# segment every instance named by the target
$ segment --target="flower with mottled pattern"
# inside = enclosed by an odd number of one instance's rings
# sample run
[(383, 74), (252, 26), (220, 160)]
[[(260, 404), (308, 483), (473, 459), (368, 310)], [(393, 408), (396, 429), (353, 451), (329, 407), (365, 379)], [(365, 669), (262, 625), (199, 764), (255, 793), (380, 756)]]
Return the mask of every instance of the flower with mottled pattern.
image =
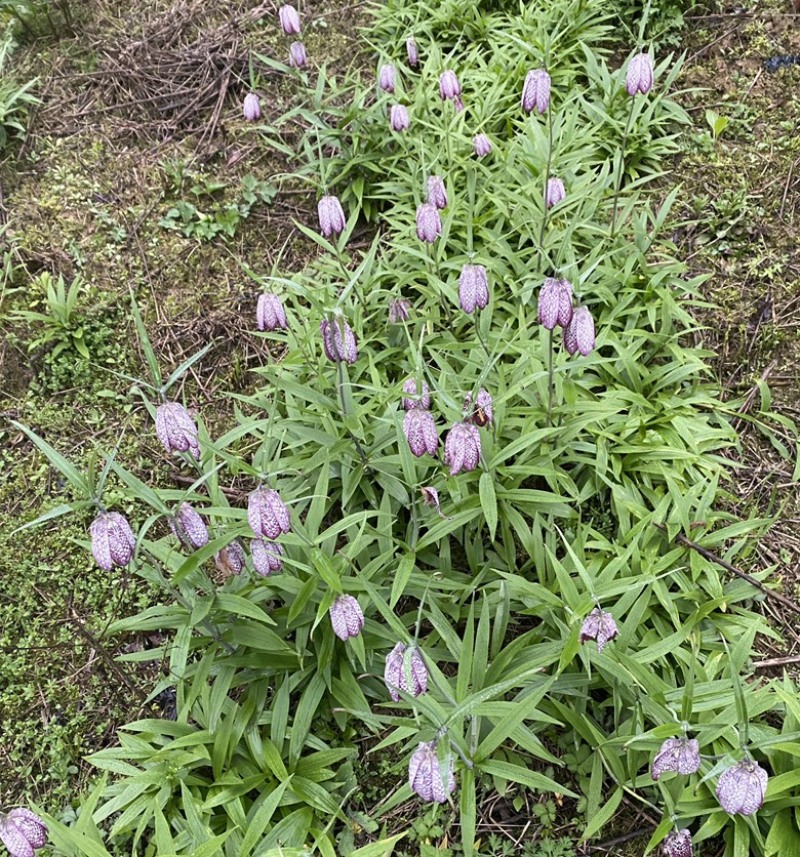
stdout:
[(473, 153), (478, 157), (484, 157), (490, 154), (492, 150), (492, 144), (490, 138), (485, 134), (481, 133), (473, 136), (472, 142), (473, 144)]
[(417, 46), (414, 37), (409, 37), (406, 42), (406, 47), (408, 62), (410, 67), (415, 68), (419, 65), (419, 56)]
[(11, 857), (33, 857), (34, 851), (45, 846), (48, 835), (48, 828), (40, 817), (26, 808), (14, 808), (7, 814), (0, 813), (0, 839), (8, 850)]
[(619, 632), (613, 616), (609, 613), (602, 611), (601, 607), (596, 607), (584, 621), (580, 630), (579, 641), (582, 646), (587, 640), (596, 640), (598, 654), (602, 652), (607, 643), (617, 637)]
[(410, 410), (418, 408), (429, 411), (431, 404), (430, 387), (424, 380), (420, 383), (417, 378), (411, 377), (406, 380), (403, 385), (403, 391), (405, 395), (402, 399), (402, 406), (404, 410)]
[(442, 100), (454, 100), (461, 95), (461, 89), (460, 84), (456, 75), (452, 70), (445, 70), (441, 75), (439, 85), (440, 96)]
[(244, 550), (238, 540), (234, 540), (226, 546), (221, 549), (214, 557), (215, 564), (218, 570), (226, 577), (235, 574), (240, 574), (246, 563), (246, 556)]
[(245, 96), (243, 103), (243, 115), (246, 120), (251, 121), (256, 121), (261, 118), (261, 111), (260, 100), (257, 94), (252, 91)]
[(444, 181), (440, 176), (432, 175), (427, 178), (427, 202), (433, 205), (438, 209), (443, 209), (447, 207), (448, 203), (448, 199)]
[(395, 68), (393, 64), (385, 64), (380, 67), (378, 78), (379, 88), (386, 92), (391, 93), (395, 93)]
[(201, 515), (188, 502), (182, 502), (178, 508), (176, 514), (168, 519), (169, 526), (174, 534), (183, 546), (192, 550), (196, 550), (207, 544), (209, 540), (209, 535), (207, 527)]
[(441, 235), (442, 229), (442, 224), (438, 209), (432, 204), (427, 202), (418, 206), (416, 216), (416, 223), (417, 237), (422, 241), (429, 243), (434, 243), (437, 237)]
[(480, 388), (473, 404), (471, 392), (466, 395), (463, 409), (465, 417), (465, 421), (473, 424), (479, 427), (487, 427), (492, 423), (493, 417), (493, 401), (491, 396), (485, 388)]
[(692, 845), (691, 834), (688, 829), (681, 829), (670, 833), (664, 840), (661, 845), (661, 853), (662, 857), (693, 857), (693, 849)]
[(323, 195), (318, 202), (318, 216), (321, 232), (325, 238), (329, 238), (334, 234), (338, 235), (345, 229), (346, 223), (346, 219), (340, 200), (334, 195)]
[(488, 277), (486, 269), (483, 265), (465, 264), (459, 276), (459, 302), (463, 311), (471, 315), (477, 308), (483, 309), (487, 306), (489, 299)]
[(565, 199), (565, 187), (562, 179), (556, 177), (552, 177), (547, 180), (546, 200), (546, 204), (548, 208), (552, 207)]
[(572, 292), (572, 284), (564, 279), (547, 278), (540, 291), (538, 305), (538, 321), (548, 330), (552, 330), (558, 325), (565, 328), (569, 325), (573, 315)]
[(329, 613), (334, 633), (343, 641), (359, 635), (364, 626), (364, 614), (358, 602), (354, 597), (344, 594), (336, 598), (329, 609)]
[(328, 359), (334, 362), (345, 362), (349, 364), (355, 363), (358, 358), (357, 340), (353, 331), (347, 321), (341, 318), (330, 320), (325, 319), (320, 322), (320, 330), (323, 342), (323, 348)]
[(629, 95), (634, 97), (637, 93), (646, 94), (650, 90), (653, 84), (654, 71), (653, 70), (653, 60), (651, 55), (646, 53), (639, 53), (631, 59), (627, 70), (626, 79), (626, 88)]
[(670, 738), (664, 741), (653, 762), (651, 774), (653, 780), (657, 781), (662, 773), (669, 771), (684, 775), (695, 773), (699, 769), (701, 762), (699, 750), (699, 742), (695, 739), (684, 738)]
[(439, 514), (443, 516), (441, 510), (439, 497), (437, 489), (431, 486), (425, 486), (420, 489), (423, 499), (423, 503), (427, 506), (431, 506), (435, 508)]
[(419, 408), (414, 408), (406, 412), (403, 424), (403, 430), (411, 451), (416, 457), (420, 457), (427, 453), (433, 457), (437, 452), (439, 440), (433, 415), (429, 411)]
[(402, 298), (390, 299), (389, 306), (388, 316), (390, 324), (397, 324), (406, 321), (410, 318), (411, 303), (407, 300)]
[(290, 514), (287, 507), (276, 490), (261, 487), (249, 494), (247, 515), (250, 526), (255, 534), (273, 540), (277, 539), (281, 534), (289, 532), (291, 528)]
[(304, 43), (297, 41), (291, 43), (289, 50), (289, 66), (295, 68), (304, 68), (307, 63), (307, 55)]
[(399, 641), (391, 652), (386, 656), (385, 664), (384, 679), (391, 698), (395, 702), (401, 701), (399, 690), (416, 698), (427, 691), (428, 673), (422, 654), (417, 646), (408, 646)]
[(551, 80), (550, 76), (545, 69), (540, 68), (528, 72), (524, 83), (521, 104), (523, 110), (527, 113), (531, 113), (534, 108), (541, 114), (545, 113), (549, 105), (550, 100)]
[(93, 556), (100, 567), (105, 571), (109, 571), (115, 566), (124, 567), (128, 565), (132, 559), (136, 543), (135, 536), (126, 518), (118, 512), (105, 512), (98, 515), (90, 526), (91, 548)]
[(251, 551), (254, 569), (260, 576), (266, 576), (281, 571), (283, 566), (283, 561), (284, 549), (279, 543), (262, 538), (251, 540)]
[(299, 15), (295, 7), (290, 4), (287, 4), (280, 7), (279, 12), (279, 18), (284, 34), (288, 36), (300, 34), (301, 30)]
[(155, 420), (156, 434), (167, 452), (190, 452), (195, 459), (199, 459), (200, 453), (197, 425), (187, 410), (182, 404), (175, 402), (161, 404), (156, 411)]
[(729, 768), (720, 775), (716, 790), (716, 795), (722, 808), (730, 814), (752, 815), (762, 806), (767, 788), (768, 778), (768, 773), (753, 760), (748, 758)]
[(407, 109), (403, 104), (393, 104), (390, 109), (390, 126), (392, 130), (397, 133), (403, 132), (409, 128), (409, 117)]
[(260, 331), (266, 331), (285, 330), (287, 327), (287, 320), (284, 308), (282, 303), (280, 297), (272, 293), (269, 292), (260, 294), (257, 305), (257, 326)]
[(440, 763), (436, 749), (436, 742), (421, 742), (409, 761), (409, 783), (411, 790), (424, 800), (439, 803), (445, 803), (449, 795), (454, 791), (456, 786), (454, 777), (452, 756), (448, 754), (442, 765)]
[(574, 310), (569, 324), (564, 331), (564, 345), (571, 356), (578, 352), (583, 356), (590, 354), (594, 349), (596, 343), (594, 322), (588, 307), (579, 307)]
[(445, 453), (444, 462), (450, 469), (450, 475), (456, 475), (463, 471), (472, 471), (478, 466), (481, 452), (481, 444), (479, 431), (474, 424), (464, 422), (454, 423), (449, 431), (445, 443)]

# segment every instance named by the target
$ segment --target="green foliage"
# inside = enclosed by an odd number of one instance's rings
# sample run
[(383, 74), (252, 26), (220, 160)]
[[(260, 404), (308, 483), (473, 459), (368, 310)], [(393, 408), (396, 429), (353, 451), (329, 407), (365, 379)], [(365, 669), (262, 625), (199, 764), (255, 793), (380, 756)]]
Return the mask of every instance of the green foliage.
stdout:
[(0, 39), (0, 153), (4, 151), (11, 140), (24, 135), (27, 112), (31, 105), (38, 103), (38, 99), (29, 92), (38, 81), (34, 80), (20, 84), (8, 72), (9, 61), (15, 45), (11, 30), (7, 29)]
[(0, 0), (0, 22), (11, 22), (13, 30), (18, 37), (28, 39), (39, 38), (43, 36), (58, 37), (72, 32), (74, 23), (72, 0)]

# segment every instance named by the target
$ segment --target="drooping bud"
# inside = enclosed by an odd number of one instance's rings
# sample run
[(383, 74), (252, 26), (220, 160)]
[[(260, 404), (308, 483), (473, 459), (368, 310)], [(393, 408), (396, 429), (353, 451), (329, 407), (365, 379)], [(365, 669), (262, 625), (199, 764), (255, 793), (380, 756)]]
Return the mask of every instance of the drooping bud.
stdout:
[(441, 803), (445, 803), (456, 787), (453, 769), (453, 756), (449, 754), (441, 766), (436, 749), (436, 741), (427, 743), (422, 741), (412, 756), (409, 765), (409, 784), (413, 792), (426, 801)]
[(730, 814), (750, 815), (757, 811), (763, 804), (768, 782), (768, 773), (752, 759), (745, 759), (724, 771), (720, 776), (716, 791), (716, 795), (722, 808)]
[(584, 621), (580, 630), (579, 641), (582, 646), (587, 640), (595, 640), (597, 644), (597, 652), (601, 653), (608, 642), (617, 637), (619, 632), (616, 624), (612, 615), (596, 607)]
[(456, 112), (462, 112), (465, 108), (463, 101), (460, 95), (456, 95), (453, 99), (453, 104), (455, 108)]
[(136, 544), (135, 536), (126, 518), (118, 512), (105, 512), (98, 515), (90, 526), (91, 547), (92, 553), (98, 565), (105, 571), (109, 571), (115, 566), (124, 567), (128, 565), (132, 559)]
[(398, 690), (415, 697), (427, 692), (428, 672), (419, 648), (415, 646), (410, 647), (399, 641), (391, 652), (386, 656), (384, 679), (391, 698), (395, 702), (399, 702), (401, 698)]
[(444, 181), (441, 177), (433, 175), (428, 177), (427, 182), (427, 187), (428, 191), (427, 198), (427, 202), (433, 205), (438, 209), (443, 209), (447, 207), (448, 203), (448, 199)]
[(445, 453), (444, 462), (450, 469), (450, 475), (456, 475), (463, 471), (472, 471), (478, 466), (481, 452), (481, 444), (479, 430), (471, 423), (461, 422), (453, 425), (449, 431), (445, 443)]
[(155, 418), (157, 436), (168, 453), (177, 451), (182, 452), (189, 451), (195, 459), (199, 459), (200, 453), (197, 425), (184, 406), (176, 402), (162, 404), (157, 408)]
[(485, 134), (481, 133), (473, 136), (473, 152), (478, 157), (484, 157), (490, 154), (492, 150), (492, 144), (490, 138)]
[(182, 502), (178, 508), (176, 514), (168, 519), (169, 526), (173, 533), (184, 547), (193, 550), (197, 550), (209, 542), (209, 535), (207, 527), (201, 515), (187, 502)]
[(425, 505), (434, 507), (441, 516), (444, 517), (441, 511), (439, 496), (437, 489), (431, 486), (425, 486), (420, 489), (422, 495), (423, 501)]
[(281, 544), (261, 538), (251, 540), (251, 551), (254, 569), (260, 576), (267, 576), (281, 571), (283, 566), (283, 560), (284, 550)]
[(416, 220), (416, 229), (419, 240), (429, 243), (434, 243), (436, 239), (442, 233), (442, 224), (438, 209), (430, 203), (424, 203), (417, 207)]
[(395, 68), (393, 64), (383, 64), (380, 69), (378, 79), (379, 87), (384, 91), (390, 93), (395, 93)]
[(342, 317), (331, 320), (324, 319), (320, 322), (320, 326), (325, 354), (332, 362), (346, 362), (350, 364), (355, 363), (358, 357), (357, 341), (354, 332), (347, 322)]
[(325, 238), (329, 238), (334, 234), (338, 235), (345, 229), (346, 223), (346, 218), (341, 203), (337, 197), (333, 195), (323, 195), (318, 202), (318, 215), (321, 233)]
[(293, 68), (304, 68), (307, 64), (307, 53), (303, 42), (295, 41), (291, 43), (289, 50), (289, 66)]
[(462, 310), (470, 315), (477, 308), (484, 309), (489, 301), (488, 277), (485, 267), (481, 265), (465, 264), (459, 276), (459, 299)]
[(261, 487), (249, 494), (247, 515), (250, 526), (255, 534), (273, 540), (277, 539), (281, 534), (289, 532), (291, 528), (290, 514), (287, 507), (276, 490)]
[(465, 421), (473, 424), (479, 427), (485, 427), (491, 425), (493, 418), (493, 401), (491, 396), (484, 388), (480, 388), (476, 396), (475, 402), (473, 406), (471, 392), (465, 396), (464, 409)]
[(390, 126), (393, 131), (399, 133), (409, 128), (409, 117), (407, 109), (404, 105), (398, 104), (393, 104), (390, 109)]
[(538, 318), (543, 327), (549, 330), (553, 330), (557, 324), (566, 329), (573, 316), (572, 293), (572, 284), (564, 279), (547, 278), (540, 291), (538, 306)]
[(416, 457), (420, 457), (427, 453), (433, 457), (437, 452), (439, 440), (433, 415), (429, 411), (418, 408), (406, 411), (403, 424), (403, 430), (411, 451)]
[(571, 356), (580, 351), (581, 355), (586, 356), (591, 353), (595, 346), (595, 331), (594, 322), (588, 307), (579, 307), (574, 310), (569, 324), (564, 330), (564, 345)]
[(406, 380), (403, 385), (403, 391), (406, 396), (402, 400), (402, 407), (406, 410), (418, 409), (429, 410), (431, 405), (430, 387), (424, 380), (420, 384), (416, 378), (412, 377)]
[(287, 4), (279, 8), (279, 17), (281, 26), (284, 34), (288, 36), (300, 34), (301, 30), (299, 15), (294, 6)]
[(234, 540), (222, 549), (215, 555), (214, 559), (217, 569), (221, 572), (223, 576), (228, 577), (233, 574), (240, 574), (246, 563), (246, 556), (244, 550), (238, 540)]
[(553, 206), (564, 200), (565, 196), (565, 188), (562, 179), (555, 177), (548, 178), (546, 196), (546, 204), (548, 208)]
[(550, 100), (551, 80), (550, 76), (545, 69), (540, 68), (528, 72), (524, 83), (521, 104), (523, 110), (527, 113), (531, 113), (534, 108), (541, 114), (545, 113), (549, 105)]
[(287, 320), (284, 308), (280, 299), (277, 295), (268, 292), (260, 294), (257, 305), (257, 323), (259, 331), (266, 331), (285, 330), (287, 327)]
[(14, 808), (6, 815), (0, 814), (0, 839), (8, 850), (11, 857), (33, 857), (34, 851), (45, 846), (48, 835), (48, 828), (42, 819), (34, 813), (26, 808)]
[(359, 635), (364, 626), (364, 614), (357, 600), (349, 595), (341, 595), (336, 598), (329, 609), (329, 613), (334, 633), (343, 641)]
[(693, 849), (692, 845), (691, 834), (688, 829), (681, 829), (670, 833), (664, 840), (661, 845), (661, 853), (662, 857), (693, 857)]
[(245, 96), (243, 103), (243, 116), (248, 121), (256, 121), (261, 118), (261, 111), (260, 100), (257, 94), (252, 91)]
[(409, 320), (411, 305), (409, 301), (402, 298), (390, 300), (388, 316), (390, 324), (397, 324)]
[(439, 85), (440, 96), (442, 100), (454, 100), (461, 95), (461, 89), (460, 84), (456, 75), (452, 70), (445, 70), (441, 75)]
[(644, 53), (639, 53), (630, 60), (626, 76), (626, 88), (629, 95), (634, 97), (637, 93), (646, 94), (650, 90), (653, 84), (654, 73), (652, 55)]
[(652, 764), (651, 776), (654, 781), (658, 780), (662, 773), (669, 771), (684, 775), (695, 773), (699, 769), (701, 762), (699, 747), (699, 742), (695, 739), (689, 739), (685, 738), (671, 738), (664, 741)]
[(419, 56), (417, 46), (414, 37), (409, 37), (406, 42), (406, 48), (409, 66), (413, 68), (417, 68), (419, 64)]

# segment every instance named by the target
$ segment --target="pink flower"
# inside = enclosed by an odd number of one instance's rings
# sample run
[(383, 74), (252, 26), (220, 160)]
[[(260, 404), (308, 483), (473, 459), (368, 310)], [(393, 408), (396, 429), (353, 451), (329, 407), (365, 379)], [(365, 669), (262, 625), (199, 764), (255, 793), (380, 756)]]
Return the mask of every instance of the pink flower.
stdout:
[(476, 426), (465, 422), (461, 422), (453, 425), (448, 433), (445, 443), (445, 451), (444, 464), (450, 467), (450, 475), (456, 475), (463, 471), (472, 471), (478, 466), (481, 452), (481, 444), (479, 431)]
[(384, 91), (390, 93), (395, 93), (395, 67), (391, 64), (386, 64), (381, 66), (378, 79), (379, 87)]
[(402, 298), (390, 300), (388, 315), (390, 324), (397, 324), (409, 320), (411, 305), (409, 301)]
[(14, 808), (6, 815), (0, 814), (0, 839), (8, 850), (11, 857), (33, 857), (34, 851), (45, 846), (48, 835), (48, 828), (42, 819), (34, 813), (26, 808)]
[(284, 549), (279, 543), (259, 538), (251, 541), (251, 550), (254, 570), (261, 576), (268, 576), (273, 573), (281, 571), (283, 566), (283, 561)]
[(473, 406), (471, 393), (465, 397), (464, 408), (465, 422), (468, 422), (479, 427), (487, 427), (492, 423), (493, 417), (493, 401), (491, 396), (484, 388), (480, 388), (476, 396), (475, 402)]
[(545, 69), (540, 68), (528, 72), (524, 83), (521, 103), (522, 109), (528, 114), (535, 108), (541, 114), (545, 113), (549, 105), (550, 100), (551, 80), (550, 76)]
[(190, 452), (195, 459), (199, 459), (200, 453), (198, 438), (198, 430), (195, 422), (183, 405), (176, 402), (162, 404), (157, 408), (155, 418), (157, 436), (167, 452)]
[(133, 556), (136, 544), (135, 536), (126, 518), (117, 512), (105, 512), (98, 515), (90, 526), (91, 547), (93, 555), (98, 565), (104, 570), (109, 571), (115, 566), (124, 567), (129, 564)]
[(218, 570), (226, 577), (232, 574), (240, 574), (246, 563), (246, 558), (244, 550), (238, 540), (234, 540), (226, 546), (221, 549), (214, 557), (215, 564)]
[(483, 309), (487, 306), (489, 299), (488, 277), (485, 266), (468, 264), (463, 267), (459, 279), (459, 299), (462, 310), (470, 315), (477, 308)]
[(176, 514), (167, 520), (173, 533), (184, 547), (195, 551), (209, 542), (209, 534), (205, 522), (199, 513), (187, 501), (180, 504)]
[(341, 318), (330, 320), (325, 319), (320, 322), (320, 327), (323, 343), (323, 348), (328, 359), (334, 362), (346, 362), (350, 364), (355, 363), (358, 357), (357, 341), (354, 333), (347, 321)]
[(281, 534), (289, 532), (291, 528), (290, 514), (287, 507), (276, 490), (261, 487), (249, 494), (247, 515), (250, 526), (255, 534), (273, 540), (277, 539)]
[(419, 56), (417, 46), (414, 37), (409, 37), (406, 42), (406, 47), (409, 66), (413, 68), (417, 68), (419, 64)]
[(452, 70), (446, 70), (441, 74), (439, 86), (440, 96), (442, 100), (454, 100), (461, 95), (461, 88), (457, 77)]
[(321, 232), (325, 238), (329, 238), (334, 234), (338, 235), (345, 229), (346, 223), (346, 218), (341, 203), (337, 197), (333, 195), (323, 195), (318, 202), (318, 216)]
[(443, 517), (440, 506), (440, 502), (437, 489), (431, 486), (425, 486), (420, 489), (423, 499), (423, 503), (427, 506), (431, 506), (435, 508), (439, 514)]
[(691, 834), (688, 829), (681, 829), (670, 833), (663, 841), (661, 847), (661, 851), (662, 857), (693, 857), (693, 852)]
[(683, 775), (694, 773), (699, 769), (701, 762), (699, 750), (699, 743), (696, 739), (676, 738), (670, 738), (663, 743), (653, 762), (651, 774), (653, 780), (657, 781), (662, 773), (671, 771)]
[(491, 141), (487, 135), (482, 133), (474, 136), (473, 139), (473, 152), (478, 157), (484, 157), (491, 153), (492, 149), (492, 145)]
[(590, 312), (587, 307), (579, 307), (574, 310), (569, 324), (564, 330), (564, 345), (571, 356), (580, 351), (581, 355), (586, 356), (591, 353), (595, 346), (595, 326)]
[(548, 330), (552, 330), (558, 325), (565, 328), (569, 325), (573, 315), (572, 292), (572, 284), (564, 279), (547, 278), (540, 292), (538, 306), (538, 320)]
[(284, 34), (288, 36), (293, 35), (299, 35), (301, 30), (299, 15), (296, 9), (291, 4), (287, 4), (279, 8), (279, 18)]
[(547, 207), (549, 208), (564, 200), (565, 196), (565, 189), (563, 181), (557, 177), (550, 177), (547, 182), (546, 203)]
[(289, 50), (289, 66), (295, 68), (304, 68), (307, 63), (307, 56), (305, 47), (303, 43), (299, 41), (295, 41), (291, 43)]
[(443, 209), (447, 207), (448, 203), (448, 198), (444, 181), (440, 176), (430, 175), (427, 180), (427, 202), (433, 205), (438, 209)]
[(402, 406), (404, 410), (420, 409), (429, 411), (431, 404), (430, 387), (424, 380), (420, 383), (416, 378), (412, 377), (406, 380), (403, 385), (403, 392), (407, 396), (402, 399)]
[(261, 118), (261, 113), (260, 100), (257, 94), (252, 91), (245, 96), (243, 103), (243, 115), (246, 120), (251, 121), (256, 121)]
[(399, 702), (401, 697), (398, 691), (417, 697), (427, 691), (428, 673), (421, 653), (418, 647), (414, 646), (409, 647), (399, 641), (391, 652), (386, 656), (384, 680), (393, 702)]
[(768, 773), (751, 759), (746, 759), (724, 771), (719, 779), (716, 791), (716, 795), (723, 809), (730, 814), (750, 815), (756, 812), (763, 804), (768, 781)]
[(429, 243), (434, 243), (437, 237), (441, 235), (442, 229), (442, 224), (438, 209), (432, 203), (427, 202), (418, 206), (416, 216), (416, 227), (419, 240)]
[(637, 93), (646, 94), (652, 88), (654, 76), (653, 61), (651, 54), (639, 53), (630, 60), (626, 76), (626, 87), (629, 95), (634, 97)]
[(579, 637), (580, 645), (589, 640), (596, 640), (598, 654), (602, 652), (607, 643), (618, 636), (618, 629), (612, 615), (596, 607), (583, 622)]
[(359, 635), (364, 626), (364, 614), (357, 600), (349, 595), (341, 595), (336, 598), (329, 609), (329, 614), (334, 632), (343, 641)]
[(433, 415), (429, 411), (418, 408), (414, 408), (406, 412), (403, 424), (403, 430), (411, 451), (416, 457), (420, 457), (427, 453), (433, 457), (437, 452), (439, 440)]
[(284, 308), (280, 299), (277, 295), (268, 292), (260, 294), (257, 305), (257, 323), (259, 331), (266, 331), (285, 330), (287, 327), (287, 320)]
[(454, 777), (452, 757), (449, 753), (444, 764), (440, 765), (436, 748), (436, 741), (428, 743), (421, 742), (409, 761), (409, 784), (413, 792), (426, 801), (441, 803), (445, 803), (449, 795), (454, 791), (456, 786)]
[(393, 104), (390, 109), (390, 126), (393, 131), (399, 133), (409, 128), (409, 117), (407, 109), (404, 105), (398, 104)]

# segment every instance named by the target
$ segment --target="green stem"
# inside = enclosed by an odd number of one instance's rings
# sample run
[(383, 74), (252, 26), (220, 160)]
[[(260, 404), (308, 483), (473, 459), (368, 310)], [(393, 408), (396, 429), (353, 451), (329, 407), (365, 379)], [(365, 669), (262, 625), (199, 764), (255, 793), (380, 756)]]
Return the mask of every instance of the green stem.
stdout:
[(554, 332), (551, 328), (549, 332), (548, 343), (548, 398), (547, 419), (546, 424), (548, 428), (552, 425), (552, 413), (554, 401)]
[(613, 238), (615, 231), (619, 197), (619, 193), (620, 195), (625, 162), (625, 154), (629, 132), (632, 122), (635, 103), (635, 97), (630, 97), (630, 108), (620, 150), (619, 167), (616, 178), (610, 237)]

